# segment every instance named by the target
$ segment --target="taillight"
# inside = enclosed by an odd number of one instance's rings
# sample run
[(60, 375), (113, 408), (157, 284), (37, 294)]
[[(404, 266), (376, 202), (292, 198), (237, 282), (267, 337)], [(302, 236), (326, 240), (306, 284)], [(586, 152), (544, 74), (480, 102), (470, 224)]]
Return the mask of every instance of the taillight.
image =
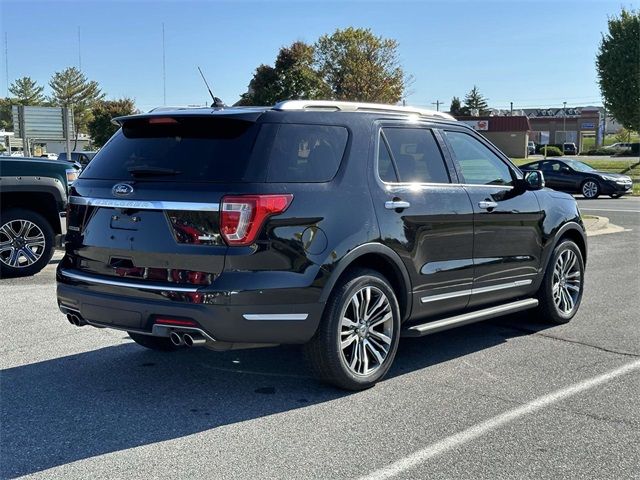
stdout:
[(266, 218), (270, 216), (279, 214), (285, 211), (293, 199), (293, 194), (274, 194), (272, 195), (257, 195), (225, 196), (222, 200), (220, 215), (220, 225), (221, 233), (227, 244), (236, 246), (253, 244)]

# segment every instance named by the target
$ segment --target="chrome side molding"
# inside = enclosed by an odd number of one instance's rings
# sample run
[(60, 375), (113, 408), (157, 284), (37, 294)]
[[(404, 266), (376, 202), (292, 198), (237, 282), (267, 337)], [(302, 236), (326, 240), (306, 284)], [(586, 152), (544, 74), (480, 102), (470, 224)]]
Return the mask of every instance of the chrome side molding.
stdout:
[(468, 289), (449, 293), (425, 296), (421, 298), (421, 303), (426, 303), (455, 298), (462, 296), (481, 294), (505, 289), (522, 287), (531, 284), (533, 280), (531, 279), (527, 279), (523, 280), (519, 280), (507, 283), (483, 287)]

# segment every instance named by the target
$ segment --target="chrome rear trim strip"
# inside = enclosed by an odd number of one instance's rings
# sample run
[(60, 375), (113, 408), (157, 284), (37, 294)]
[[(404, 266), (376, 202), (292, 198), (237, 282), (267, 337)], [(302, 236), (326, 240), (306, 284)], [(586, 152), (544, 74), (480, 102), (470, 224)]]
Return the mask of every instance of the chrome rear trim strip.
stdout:
[(92, 276), (72, 272), (63, 269), (59, 271), (62, 276), (75, 280), (92, 284), (96, 284), (113, 286), (131, 288), (135, 288), (147, 290), (176, 292), (189, 293), (195, 293), (199, 289), (196, 287), (187, 287), (175, 285), (164, 285), (150, 284), (112, 279), (99, 278)]
[(243, 318), (246, 320), (257, 321), (300, 321), (308, 319), (308, 314), (243, 314)]
[(425, 303), (455, 298), (462, 296), (487, 293), (500, 290), (525, 286), (532, 283), (532, 279), (527, 279), (523, 280), (519, 280), (503, 284), (489, 286), (485, 287), (475, 288), (448, 293), (422, 297), (420, 302)]
[(130, 200), (72, 196), (68, 199), (71, 204), (78, 205), (111, 208), (133, 209), (140, 210), (170, 210), (193, 211), (219, 211), (219, 203), (198, 203), (194, 202), (162, 201)]

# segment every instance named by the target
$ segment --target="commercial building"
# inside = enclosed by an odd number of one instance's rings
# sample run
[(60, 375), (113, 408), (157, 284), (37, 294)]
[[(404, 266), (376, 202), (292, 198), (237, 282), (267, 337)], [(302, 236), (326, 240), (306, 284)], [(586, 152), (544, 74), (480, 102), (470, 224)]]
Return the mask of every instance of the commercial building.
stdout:
[(538, 144), (561, 144), (567, 142), (575, 143), (581, 152), (584, 139), (588, 137), (596, 137), (595, 145), (601, 145), (604, 132), (604, 112), (602, 107), (579, 107), (573, 108), (523, 109), (522, 111), (529, 120), (531, 127), (530, 138)]
[(486, 138), (494, 144), (509, 157), (527, 157), (527, 146), (529, 139), (529, 134), (531, 127), (529, 120), (526, 116), (481, 116), (479, 117), (458, 117), (459, 121), (466, 123), (471, 126)]

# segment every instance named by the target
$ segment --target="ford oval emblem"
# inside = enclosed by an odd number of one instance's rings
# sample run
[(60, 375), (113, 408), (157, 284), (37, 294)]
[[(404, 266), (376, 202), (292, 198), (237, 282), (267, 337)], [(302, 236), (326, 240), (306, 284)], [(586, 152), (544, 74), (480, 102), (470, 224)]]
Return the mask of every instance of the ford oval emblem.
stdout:
[(124, 183), (119, 183), (121, 184), (116, 184), (112, 189), (112, 193), (116, 196), (127, 196), (133, 193), (134, 190), (132, 185)]

